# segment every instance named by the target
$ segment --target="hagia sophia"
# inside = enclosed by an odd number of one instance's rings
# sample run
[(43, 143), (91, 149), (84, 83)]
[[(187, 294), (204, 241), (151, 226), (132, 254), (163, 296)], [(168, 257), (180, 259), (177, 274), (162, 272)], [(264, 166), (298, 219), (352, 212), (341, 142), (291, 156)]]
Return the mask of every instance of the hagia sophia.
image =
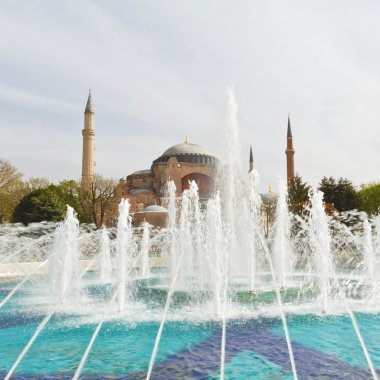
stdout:
[[(173, 180), (176, 186), (177, 196), (181, 195), (183, 191), (189, 187), (189, 181), (195, 181), (198, 186), (200, 199), (207, 200), (212, 193), (217, 166), (219, 160), (205, 148), (199, 145), (190, 143), (187, 136), (185, 141), (166, 149), (159, 158), (154, 159), (150, 168), (132, 173), (125, 178), (120, 179), (115, 191), (115, 202), (120, 202), (121, 199), (128, 199), (131, 206), (130, 210), (134, 217), (134, 222), (139, 223), (144, 220), (154, 225), (160, 225), (164, 224), (167, 212), (165, 199), (168, 180)], [(94, 116), (95, 115), (91, 92), (90, 91), (84, 114), (82, 165), (81, 185), (85, 188), (89, 186), (95, 175), (95, 139)], [(287, 141), (286, 155), (287, 159), (287, 177), (288, 181), (294, 178), (294, 155), (293, 140), (289, 116), (288, 118)], [(253, 170), (253, 156), (251, 147), (249, 163), (249, 171)]]

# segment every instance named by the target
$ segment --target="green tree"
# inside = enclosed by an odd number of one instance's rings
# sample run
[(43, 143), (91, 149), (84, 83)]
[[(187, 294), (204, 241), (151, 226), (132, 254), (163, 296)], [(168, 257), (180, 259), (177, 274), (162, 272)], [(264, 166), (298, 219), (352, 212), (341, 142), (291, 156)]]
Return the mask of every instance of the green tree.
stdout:
[(353, 210), (359, 208), (359, 198), (356, 190), (352, 182), (345, 178), (341, 178), (338, 180), (332, 177), (324, 177), (321, 181), (318, 189), (324, 193), (324, 201), (327, 205), (331, 205), (340, 212)]
[(86, 216), (81, 207), (81, 197), (82, 197), (79, 185), (74, 181), (70, 180), (61, 182), (57, 185), (50, 185), (45, 188), (41, 188), (30, 192), (22, 198), (18, 205), (15, 208), (12, 219), (13, 222), (20, 222), (24, 224), (28, 224), (33, 222), (50, 221), (56, 222), (63, 219), (68, 205), (74, 208), (78, 215), (78, 219), (82, 222), (86, 222), (87, 220)]
[(66, 208), (65, 204), (61, 199), (54, 185), (52, 185), (47, 188), (35, 190), (23, 197), (20, 202), (15, 208), (12, 220), (14, 222), (20, 222), (26, 225), (33, 222), (50, 221), (56, 222), (62, 220), (64, 216)]
[(23, 183), (21, 179), (22, 175), (15, 167), (6, 160), (0, 159), (0, 223), (2, 223), (10, 220), (13, 212), (14, 208), (21, 198), (22, 196)]
[(365, 212), (369, 215), (378, 215), (380, 211), (380, 183), (370, 183), (372, 184), (365, 185), (358, 191), (359, 205), (360, 210)]
[(22, 175), (12, 164), (5, 160), (0, 159), (0, 224), (11, 220), (16, 206), (24, 196), (32, 191), (49, 186), (49, 180), (42, 178), (31, 178), (26, 181), (22, 181)]
[(66, 204), (72, 206), (77, 213), (77, 216), (80, 222), (84, 223), (90, 220), (86, 214), (82, 206), (83, 200), (84, 195), (83, 194), (79, 183), (73, 180), (65, 180), (60, 182), (56, 187), (56, 191), (57, 191), (62, 201)]
[(289, 209), (292, 213), (296, 214), (301, 215), (305, 207), (309, 202), (309, 193), (311, 188), (307, 183), (302, 180), (302, 177), (297, 175), (293, 179), (288, 182), (288, 201)]

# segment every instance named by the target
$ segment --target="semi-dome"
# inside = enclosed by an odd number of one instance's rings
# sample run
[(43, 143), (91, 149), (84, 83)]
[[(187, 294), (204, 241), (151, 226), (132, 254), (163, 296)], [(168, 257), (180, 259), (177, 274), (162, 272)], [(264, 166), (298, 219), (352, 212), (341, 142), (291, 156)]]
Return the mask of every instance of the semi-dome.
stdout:
[(144, 213), (168, 213), (168, 211), (165, 207), (158, 205), (151, 205), (145, 208), (144, 209)]
[(276, 193), (272, 192), (272, 190), (270, 186), (269, 189), (267, 193), (260, 194), (262, 201), (264, 205), (269, 205), (277, 201), (278, 196)]

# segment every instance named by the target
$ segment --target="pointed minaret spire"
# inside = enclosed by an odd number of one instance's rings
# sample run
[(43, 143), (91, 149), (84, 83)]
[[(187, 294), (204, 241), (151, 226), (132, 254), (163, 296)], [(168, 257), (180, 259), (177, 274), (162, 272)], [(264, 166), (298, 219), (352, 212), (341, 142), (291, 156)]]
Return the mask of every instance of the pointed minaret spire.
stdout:
[(89, 93), (87, 102), (85, 110), (85, 113), (94, 113), (94, 109), (92, 101), (91, 89), (89, 89)]
[(287, 134), (287, 138), (292, 138), (292, 133), (290, 119), (290, 113), (288, 113), (288, 121)]
[(287, 139), (287, 147), (285, 151), (287, 159), (287, 179), (288, 183), (295, 177), (294, 158), (295, 151), (293, 145), (293, 139), (290, 120), (290, 116), (288, 113)]
[(81, 182), (82, 188), (88, 190), (90, 187), (95, 175), (95, 140), (94, 117), (94, 110), (92, 101), (91, 90), (90, 90), (84, 114), (84, 128), (82, 131), (83, 140), (82, 163), (82, 177)]
[(253, 159), (252, 146), (250, 146), (250, 151), (249, 166), (249, 173), (251, 173), (254, 169), (254, 163)]

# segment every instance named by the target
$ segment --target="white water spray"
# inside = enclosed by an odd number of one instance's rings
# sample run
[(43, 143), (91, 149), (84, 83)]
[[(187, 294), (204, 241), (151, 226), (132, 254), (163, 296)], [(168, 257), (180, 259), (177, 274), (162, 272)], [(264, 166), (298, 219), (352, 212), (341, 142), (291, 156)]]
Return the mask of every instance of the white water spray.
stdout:
[(286, 277), (289, 273), (292, 266), (292, 257), (289, 244), (290, 242), (290, 224), (287, 199), (287, 184), (281, 177), (279, 180), (279, 196), (277, 201), (276, 218), (274, 242), (274, 246), (273, 250), (274, 254), (274, 266), (277, 280), (278, 280), (281, 287), (285, 287)]
[(131, 226), (131, 220), (129, 215), (130, 205), (128, 199), (120, 201), (119, 208), (119, 216), (117, 228), (116, 254), (117, 272), (118, 281), (120, 285), (119, 292), (117, 299), (119, 311), (124, 311), (126, 305), (126, 301), (127, 296), (126, 289), (127, 283), (126, 285), (127, 277), (126, 279), (128, 257), (129, 250), (131, 250), (132, 231)]
[(262, 202), (260, 197), (258, 188), (259, 184), (259, 175), (256, 169), (255, 169), (249, 173), (248, 192), (248, 208), (249, 212), (248, 219), (248, 229), (250, 238), (249, 239), (249, 288), (250, 292), (254, 292), (255, 288), (255, 284), (257, 272), (257, 260), (258, 252), (259, 248), (257, 243), (258, 241), (257, 230), (256, 225), (261, 223), (261, 212)]
[(79, 231), (79, 222), (77, 219), (73, 208), (68, 205), (65, 219), (57, 228), (55, 234), (52, 253), (50, 259), (50, 279), (53, 291), (59, 302), (66, 302), (66, 297), (70, 295), (70, 301), (72, 301), (78, 289), (78, 285), (79, 251), (78, 243)]
[(309, 223), (310, 233), (310, 239), (313, 245), (314, 253), (314, 261), (319, 283), (320, 297), (322, 308), (322, 314), (327, 312), (330, 289), (330, 278), (332, 278), (333, 270), (330, 256), (331, 250), (331, 240), (329, 228), (329, 219), (325, 212), (323, 201), (323, 193), (314, 189), (311, 198), (311, 203)]
[(102, 282), (109, 281), (111, 277), (112, 270), (110, 252), (110, 241), (108, 235), (107, 229), (103, 226), (101, 234), (101, 239), (99, 257), (99, 275), (100, 279)]
[(150, 276), (149, 258), (150, 240), (150, 230), (149, 232), (150, 225), (148, 222), (144, 221), (142, 224), (143, 232), (141, 242), (140, 255), (141, 257), (140, 274), (142, 277), (146, 277)]
[(221, 207), (219, 193), (214, 198), (209, 200), (207, 206), (206, 224), (207, 230), (207, 237), (206, 241), (207, 252), (210, 257), (212, 257), (212, 279), (214, 298), (215, 312), (216, 316), (221, 317), (223, 313), (223, 289), (224, 281), (223, 277), (225, 274), (225, 252), (226, 248), (225, 243), (225, 238), (223, 234), (223, 226), (221, 216)]
[(177, 219), (176, 196), (176, 186), (174, 181), (170, 180), (167, 185), (167, 189), (169, 198), (168, 209), (168, 221), (167, 226), (170, 238), (170, 253), (169, 251), (170, 259), (170, 267), (171, 275), (173, 276), (176, 270), (178, 258), (178, 253), (176, 247), (176, 225)]
[(374, 283), (375, 275), (375, 254), (372, 239), (372, 229), (370, 223), (366, 217), (363, 222), (363, 235), (362, 239), (364, 258), (365, 268), (367, 272), (368, 279), (372, 285)]

